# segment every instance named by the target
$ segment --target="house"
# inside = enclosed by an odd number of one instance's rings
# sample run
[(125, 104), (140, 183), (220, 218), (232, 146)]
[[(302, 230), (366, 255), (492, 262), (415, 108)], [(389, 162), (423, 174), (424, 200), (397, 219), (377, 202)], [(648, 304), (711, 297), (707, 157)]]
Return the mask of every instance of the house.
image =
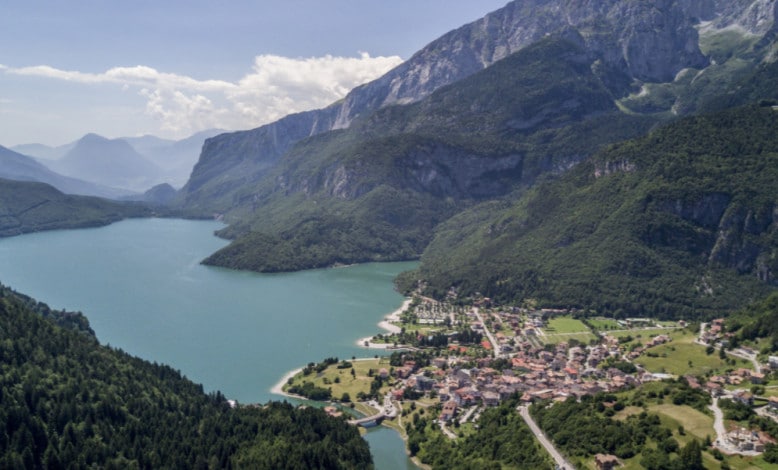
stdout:
[(619, 466), (620, 464), (619, 460), (616, 456), (612, 455), (600, 454), (595, 454), (595, 465), (598, 470), (611, 470)]
[(498, 406), (500, 402), (500, 393), (486, 391), (482, 393), (482, 400), (485, 406)]
[(697, 378), (691, 375), (685, 375), (684, 378), (687, 382), (690, 388), (694, 390), (700, 389), (702, 387), (701, 386)]
[(717, 382), (709, 381), (705, 384), (705, 388), (712, 396), (716, 397), (720, 395), (722, 391), (723, 388), (721, 384)]
[(765, 379), (765, 374), (756, 372), (752, 372), (751, 375), (751, 383), (754, 384), (763, 384)]
[(422, 392), (432, 390), (434, 384), (434, 380), (423, 375), (414, 376), (416, 380), (415, 385), (416, 390)]
[(778, 411), (778, 397), (769, 397), (768, 400), (768, 406), (770, 410), (774, 412)]
[(750, 392), (742, 391), (736, 391), (733, 395), (733, 399), (738, 402), (749, 406), (753, 406), (753, 396)]
[(457, 403), (453, 400), (449, 400), (444, 403), (442, 410), (440, 414), (439, 419), (441, 421), (447, 422), (452, 420), (455, 416), (457, 408)]

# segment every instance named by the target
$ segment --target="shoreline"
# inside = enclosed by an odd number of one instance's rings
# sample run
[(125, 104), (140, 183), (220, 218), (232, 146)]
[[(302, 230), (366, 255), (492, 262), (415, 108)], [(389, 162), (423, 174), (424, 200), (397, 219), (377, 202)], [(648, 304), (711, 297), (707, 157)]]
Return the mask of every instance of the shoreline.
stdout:
[[(377, 324), (380, 328), (391, 333), (401, 333), (401, 328), (391, 323), (393, 321), (399, 321), (402, 314), (411, 304), (412, 298), (406, 297), (399, 308), (388, 314)], [(300, 373), (305, 369), (301, 367), (287, 372), (270, 390), (271, 394), (291, 398), (308, 401), (310, 399), (297, 395), (288, 393), (282, 390), (287, 381)], [(408, 449), (408, 438), (406, 434), (390, 426), (380, 425), (395, 432), (399, 435), (404, 444), (405, 454), (418, 468), (426, 470), (432, 467), (422, 464), (417, 457), (410, 457)], [(401, 346), (395, 347), (390, 344), (375, 344), (371, 342), (373, 336), (356, 340), (356, 345), (365, 349), (405, 349)], [(375, 358), (365, 357), (352, 359), (352, 361), (359, 361), (372, 360)], [(368, 346), (364, 346), (367, 341)]]
[(298, 368), (288, 372), (270, 389), (270, 393), (273, 394), (290, 398), (305, 399), (305, 397), (285, 392), (282, 387), (287, 383), (289, 379), (295, 376), (303, 371), (303, 368)]
[[(390, 333), (399, 333), (403, 330), (392, 323), (399, 321), (402, 314), (410, 305), (412, 301), (412, 298), (406, 297), (400, 307), (385, 316), (377, 325), (382, 329)], [(367, 349), (405, 349), (399, 346), (396, 348), (391, 344), (386, 344), (382, 343), (378, 344), (371, 342), (374, 335), (356, 340), (357, 346)]]

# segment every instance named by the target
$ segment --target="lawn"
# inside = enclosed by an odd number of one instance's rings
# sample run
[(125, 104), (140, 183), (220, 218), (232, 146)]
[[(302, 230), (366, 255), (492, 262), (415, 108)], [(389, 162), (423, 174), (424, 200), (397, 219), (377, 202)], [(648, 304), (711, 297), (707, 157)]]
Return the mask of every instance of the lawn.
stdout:
[(621, 328), (616, 320), (603, 317), (598, 317), (589, 319), (589, 323), (595, 328), (602, 331), (613, 330)]
[[(641, 365), (651, 372), (659, 372), (680, 375), (690, 374), (695, 375), (704, 375), (708, 372), (722, 372), (726, 369), (731, 367), (715, 353), (707, 355), (704, 346), (688, 342), (674, 341), (650, 349), (633, 362)], [(658, 356), (652, 357), (646, 354), (650, 353)]]
[(690, 343), (696, 339), (696, 335), (682, 329), (665, 329), (658, 328), (654, 329), (645, 329), (623, 330), (616, 333), (611, 333), (605, 332), (617, 338), (623, 338), (629, 336), (634, 339), (629, 344), (640, 341), (641, 343), (645, 343), (652, 338), (659, 335), (668, 335), (675, 341), (688, 339)]
[(549, 344), (557, 344), (563, 342), (568, 342), (572, 339), (575, 339), (584, 344), (589, 344), (590, 340), (597, 339), (595, 335), (591, 333), (577, 333), (555, 334), (548, 334), (544, 337), (539, 337), (544, 343)]
[[(370, 384), (374, 379), (367, 374), (371, 368), (376, 375), (381, 368), (390, 369), (389, 358), (383, 357), (382, 358), (351, 361), (356, 375), (351, 376), (351, 369), (338, 369), (336, 365), (332, 365), (319, 374), (314, 372), (307, 376), (304, 376), (300, 373), (293, 377), (293, 383), (298, 384), (308, 381), (319, 387), (327, 388), (331, 388), (333, 399), (340, 399), (344, 393), (348, 393), (352, 401), (356, 401), (356, 397), (359, 392), (370, 393)], [(339, 379), (340, 383), (335, 383), (335, 378)]]
[(547, 334), (585, 333), (589, 333), (590, 329), (581, 321), (570, 317), (557, 317), (549, 320), (548, 325), (544, 330)]
[(686, 436), (674, 436), (683, 446), (690, 438), (696, 438), (703, 441), (707, 435), (714, 439), (716, 435), (713, 425), (713, 417), (705, 414), (695, 409), (685, 405), (679, 406), (669, 404), (653, 405), (649, 407), (649, 411), (658, 414), (663, 424), (677, 433), (678, 426), (683, 425)]

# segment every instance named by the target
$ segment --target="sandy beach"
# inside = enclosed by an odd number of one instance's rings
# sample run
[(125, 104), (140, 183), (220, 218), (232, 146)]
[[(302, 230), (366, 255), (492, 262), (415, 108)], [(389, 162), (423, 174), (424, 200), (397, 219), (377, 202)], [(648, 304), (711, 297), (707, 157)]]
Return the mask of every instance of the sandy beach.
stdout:
[(289, 379), (302, 372), (303, 368), (299, 368), (289, 372), (282, 377), (279, 382), (274, 385), (269, 391), (273, 394), (294, 398), (304, 398), (297, 395), (291, 394), (282, 390), (283, 386), (287, 383)]
[[(402, 314), (409, 306), (412, 301), (412, 298), (406, 298), (400, 307), (386, 316), (382, 321), (378, 323), (378, 326), (389, 333), (401, 333), (401, 328), (391, 322), (399, 322)], [(361, 347), (366, 347), (372, 349), (387, 349), (394, 346), (390, 344), (375, 344), (371, 342), (373, 336), (362, 338), (356, 341), (356, 344)], [(368, 346), (364, 346), (367, 341)]]

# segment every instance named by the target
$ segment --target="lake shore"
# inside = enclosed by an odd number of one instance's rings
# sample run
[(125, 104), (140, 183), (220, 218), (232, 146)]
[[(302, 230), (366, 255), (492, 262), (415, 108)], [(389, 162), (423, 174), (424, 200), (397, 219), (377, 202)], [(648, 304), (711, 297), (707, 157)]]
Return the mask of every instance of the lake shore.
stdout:
[(299, 395), (292, 394), (284, 391), (283, 386), (292, 378), (303, 371), (303, 368), (297, 368), (287, 373), (270, 389), (270, 393), (290, 398), (303, 399), (307, 399)]
[[(405, 299), (399, 308), (384, 317), (384, 319), (377, 324), (381, 328), (390, 333), (399, 333), (403, 330), (393, 323), (400, 321), (402, 313), (410, 306), (412, 299), (410, 298), (405, 298)], [(384, 343), (373, 343), (372, 340), (373, 336), (357, 339), (356, 344), (367, 349), (384, 349), (395, 348), (392, 344)]]

